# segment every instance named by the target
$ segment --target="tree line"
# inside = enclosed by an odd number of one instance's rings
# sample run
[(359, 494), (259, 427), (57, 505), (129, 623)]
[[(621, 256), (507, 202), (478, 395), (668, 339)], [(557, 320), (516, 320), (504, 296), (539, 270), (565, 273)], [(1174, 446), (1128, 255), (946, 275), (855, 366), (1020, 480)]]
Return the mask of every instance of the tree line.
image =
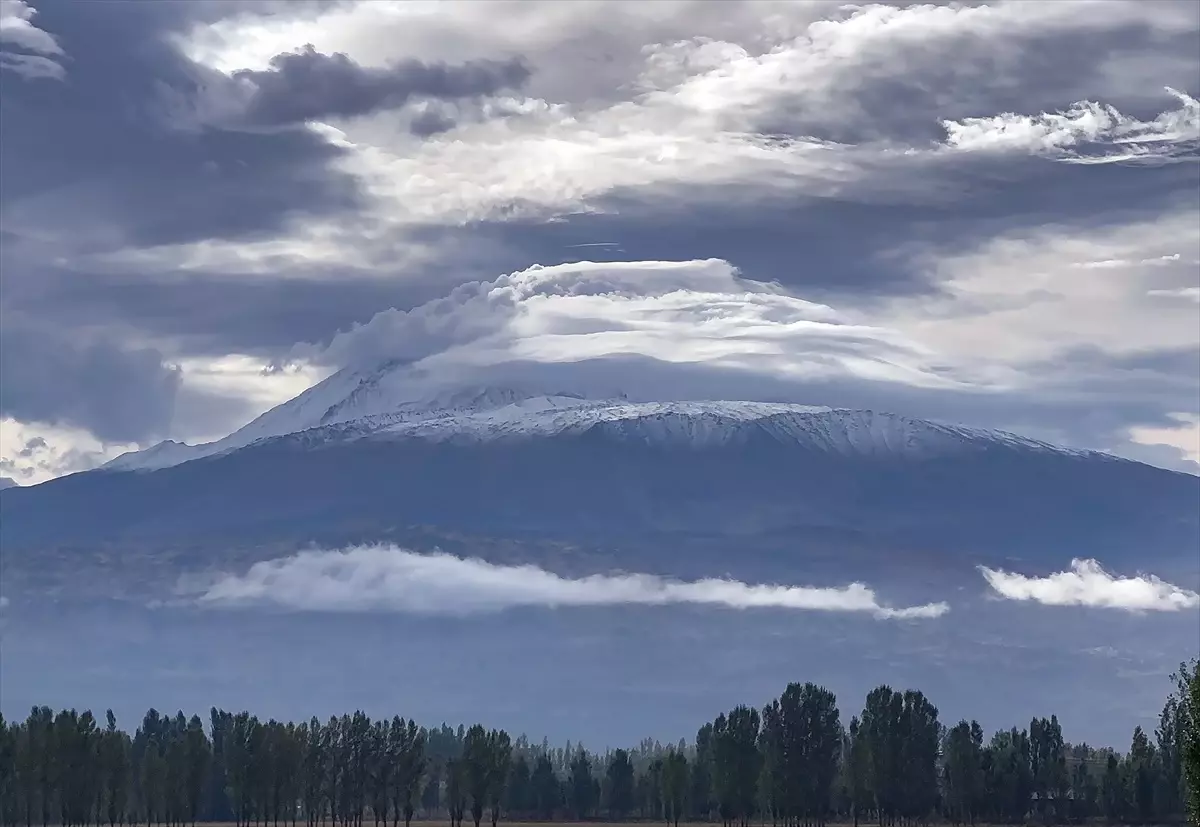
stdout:
[(1152, 735), (1136, 728), (1127, 753), (1067, 743), (1055, 715), (995, 733), (989, 740), (974, 720), (944, 726), (936, 706), (919, 691), (877, 687), (845, 727), (835, 694), (813, 683), (793, 683), (762, 709), (742, 705), (701, 726), (693, 742), (664, 745), (649, 739), (633, 748), (593, 753), (576, 744), (554, 747), (479, 725), (424, 727), (402, 717), (374, 720), (363, 712), (294, 724), (212, 709), (207, 720), (149, 711), (132, 735), (119, 728), (111, 711), (101, 723), (91, 713), (35, 707), (22, 722), (0, 721), (0, 825), (184, 825), (221, 820), (239, 825), (408, 826), (413, 819), (448, 819), (453, 827), (505, 820), (718, 821), (727, 827), (761, 824), (820, 827), (833, 820), (893, 826), (938, 818), (954, 823), (1161, 823), (1188, 819), (1200, 824), (1200, 660), (1181, 665)]

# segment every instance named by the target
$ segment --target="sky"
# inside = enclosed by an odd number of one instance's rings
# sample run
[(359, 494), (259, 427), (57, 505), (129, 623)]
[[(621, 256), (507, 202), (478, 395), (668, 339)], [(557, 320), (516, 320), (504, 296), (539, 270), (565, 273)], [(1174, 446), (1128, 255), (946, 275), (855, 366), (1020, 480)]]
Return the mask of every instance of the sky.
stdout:
[(0, 476), (25, 485), (93, 467), (127, 450), (171, 439), (195, 443), (222, 437), (333, 372), (400, 358), (434, 374), (479, 380), (510, 364), (551, 375), (601, 376), (624, 392), (861, 407), (994, 428), (1200, 474), (1200, 6), (1190, 0), (1070, 0), (908, 5), (813, 2), (509, 2), (178, 0), (169, 3), (0, 0)]

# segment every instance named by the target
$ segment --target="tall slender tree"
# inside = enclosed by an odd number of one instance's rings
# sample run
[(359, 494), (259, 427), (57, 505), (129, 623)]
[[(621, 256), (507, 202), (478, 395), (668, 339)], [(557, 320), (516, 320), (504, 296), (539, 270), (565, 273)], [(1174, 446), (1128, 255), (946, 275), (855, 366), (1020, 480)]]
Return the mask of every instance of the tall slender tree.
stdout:
[(505, 797), (511, 769), (512, 753), (511, 737), (503, 730), (491, 730), (488, 734), (488, 748), (489, 758), (487, 778), (487, 791), (492, 827), (496, 827), (500, 815), (501, 805)]
[(592, 773), (592, 763), (587, 751), (579, 748), (570, 764), (569, 785), (569, 801), (572, 812), (577, 819), (586, 819), (591, 815), (596, 803), (594, 779)]
[(561, 786), (555, 772), (552, 760), (547, 752), (541, 752), (536, 758), (531, 775), (531, 786), (535, 813), (539, 819), (546, 820), (553, 818), (561, 802)]
[(760, 811), (788, 827), (819, 825), (833, 813), (857, 823), (873, 812), (880, 823), (915, 823), (938, 814), (954, 822), (1080, 822), (1101, 817), (1115, 823), (1165, 823), (1180, 819), (1185, 793), (1195, 794), (1188, 761), (1195, 759), (1194, 687), (1197, 664), (1189, 663), (1178, 677), (1152, 735), (1137, 727), (1125, 753), (1066, 742), (1057, 717), (1035, 718), (1026, 729), (1001, 730), (985, 745), (982, 727), (966, 720), (944, 732), (935, 706), (919, 692), (877, 688), (844, 732), (833, 694), (813, 684), (792, 684), (761, 711), (739, 706), (698, 730), (695, 745), (668, 745), (647, 738), (633, 748), (592, 756), (579, 745), (531, 747), (528, 739), (477, 726), (426, 730), (399, 716), (375, 722), (363, 712), (297, 724), (210, 709), (208, 733), (200, 718), (147, 712), (131, 739), (109, 712), (100, 726), (89, 711), (35, 709), (21, 722), (0, 718), (0, 827), (46, 823), (70, 827), (137, 822), (175, 827), (230, 817), (242, 825), (293, 826), (302, 815), (307, 826), (361, 827), (368, 813), (382, 827), (409, 826), (420, 793), (425, 814), (436, 817), (443, 799), (454, 827), (460, 827), (468, 801), (476, 820), (490, 807), (493, 827), (504, 812), (508, 818), (592, 818), (605, 809), (613, 821), (633, 815), (678, 825), (686, 813), (710, 815), (715, 809), (729, 827), (744, 827)]
[(682, 750), (672, 749), (662, 761), (661, 767), (662, 783), (662, 794), (666, 819), (677, 827), (684, 812), (689, 774), (687, 757)]
[(1180, 665), (1178, 672), (1173, 675), (1177, 691), (1177, 725), (1180, 731), (1178, 736), (1181, 768), (1184, 780), (1189, 814), (1192, 824), (1200, 824), (1200, 657)]
[(610, 816), (617, 820), (624, 820), (633, 807), (634, 801), (634, 790), (635, 772), (628, 750), (618, 749), (611, 756), (606, 771), (606, 777), (608, 788), (608, 807)]

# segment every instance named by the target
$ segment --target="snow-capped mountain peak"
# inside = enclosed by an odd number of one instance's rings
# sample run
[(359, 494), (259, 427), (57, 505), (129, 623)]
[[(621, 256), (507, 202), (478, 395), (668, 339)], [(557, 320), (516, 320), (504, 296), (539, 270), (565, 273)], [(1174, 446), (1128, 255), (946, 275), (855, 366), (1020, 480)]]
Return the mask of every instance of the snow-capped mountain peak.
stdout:
[(330, 376), (290, 400), (267, 411), (232, 434), (214, 442), (197, 445), (166, 441), (144, 450), (123, 454), (104, 466), (110, 470), (152, 470), (238, 449), (263, 440), (324, 428), (334, 428), (354, 423), (349, 432), (360, 432), (400, 422), (442, 417), (450, 414), (493, 410), (511, 405), (524, 406), (532, 410), (567, 407), (588, 402), (585, 396), (576, 392), (510, 385), (454, 385), (413, 374), (405, 362), (391, 361), (367, 370), (344, 369)]
[(414, 438), (432, 441), (484, 441), (597, 432), (617, 440), (695, 446), (737, 444), (763, 437), (828, 453), (864, 456), (896, 455), (925, 456), (996, 446), (1060, 452), (1064, 449), (1008, 433), (941, 424), (882, 412), (825, 408), (786, 403), (735, 401), (631, 401), (618, 392), (593, 395), (523, 385), (456, 385), (413, 375), (405, 364), (392, 362), (368, 371), (342, 370), (219, 441), (193, 446), (167, 441), (146, 450), (123, 455), (105, 466), (110, 470), (152, 470), (236, 450), (261, 441), (294, 436), (306, 445), (348, 441), (369, 437), (384, 439)]

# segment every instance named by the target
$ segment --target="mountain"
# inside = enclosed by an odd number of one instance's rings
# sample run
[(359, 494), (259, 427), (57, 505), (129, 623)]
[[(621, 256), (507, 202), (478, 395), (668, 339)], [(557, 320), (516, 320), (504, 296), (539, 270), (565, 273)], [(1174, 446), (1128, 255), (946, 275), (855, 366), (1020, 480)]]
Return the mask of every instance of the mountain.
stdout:
[(1055, 557), (1107, 553), (1111, 559), (1167, 559), (1200, 543), (1200, 479), (1097, 453), (1071, 450), (1008, 433), (943, 424), (880, 412), (743, 401), (633, 401), (614, 395), (589, 396), (576, 390), (523, 387), (460, 387), (423, 382), (395, 362), (367, 372), (341, 371), (218, 442), (196, 446), (169, 442), (121, 457), (99, 470), (3, 494), (0, 535), (9, 550), (103, 543), (343, 543), (411, 536), (413, 531), (647, 546), (662, 538), (738, 538), (738, 542), (853, 542), (881, 549), (952, 549), (960, 555)]
[[(1200, 582), (1200, 479), (1097, 453), (1074, 451), (1009, 434), (873, 412), (742, 401), (630, 400), (611, 390), (506, 383), (486, 388), (435, 382), (394, 364), (366, 373), (341, 372), (212, 445), (164, 443), (91, 471), (0, 493), (0, 582), (5, 598), (2, 712), (18, 716), (35, 703), (113, 708), (122, 720), (155, 708), (251, 707), (281, 719), (338, 713), (349, 707), (437, 722), (501, 716), (515, 730), (617, 745), (651, 732), (675, 739), (735, 701), (763, 702), (792, 680), (814, 680), (836, 691), (845, 717), (878, 682), (925, 690), (950, 720), (977, 716), (988, 729), (1056, 711), (1073, 737), (1118, 744), (1162, 701), (1165, 674), (1199, 644), (1195, 619), (1185, 613), (1142, 616), (992, 599), (975, 566), (983, 562), (1030, 574), (1064, 571), (1072, 557), (1091, 557), (1120, 572), (1148, 571), (1192, 589)], [(458, 617), (382, 610), (338, 611), (198, 606), (193, 587), (215, 573), (258, 573), (305, 600), (324, 590), (383, 580), (404, 589), (399, 570), (277, 568), (305, 548), (377, 542), (511, 563), (532, 563), (564, 577), (615, 571), (819, 586), (866, 582), (891, 606), (949, 602), (950, 614), (933, 622), (895, 622), (835, 613), (634, 606), (527, 609)]]
[(1000, 445), (1063, 453), (1077, 453), (1008, 433), (944, 425), (887, 414), (775, 403), (716, 401), (632, 402), (623, 396), (598, 396), (565, 390), (524, 387), (433, 386), (412, 376), (401, 363), (387, 363), (369, 372), (340, 371), (291, 400), (267, 412), (222, 440), (195, 446), (169, 441), (116, 458), (105, 466), (108, 471), (152, 470), (223, 454), (274, 439), (303, 433), (308, 444), (345, 442), (369, 436), (397, 439), (411, 437), (437, 441), (485, 441), (555, 435), (579, 435), (597, 426), (651, 443), (700, 445), (737, 444), (759, 431), (780, 441), (845, 455), (935, 455)]
[(11, 478), (3, 476), (0, 476), (0, 490), (16, 487), (19, 487), (19, 483)]

